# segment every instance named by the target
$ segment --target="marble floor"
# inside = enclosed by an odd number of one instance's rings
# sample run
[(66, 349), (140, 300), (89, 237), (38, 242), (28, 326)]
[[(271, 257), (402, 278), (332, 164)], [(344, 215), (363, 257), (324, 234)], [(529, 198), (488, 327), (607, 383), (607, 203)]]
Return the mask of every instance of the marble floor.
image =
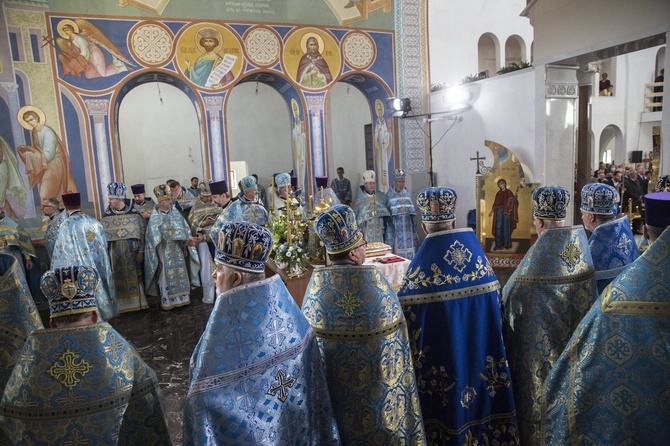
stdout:
[[(205, 327), (213, 305), (203, 303), (201, 289), (197, 288), (191, 294), (191, 304), (169, 311), (160, 309), (158, 299), (149, 297), (150, 309), (122, 314), (112, 319), (110, 324), (133, 344), (147, 364), (156, 372), (160, 384), (170, 431), (172, 435), (174, 446), (182, 446), (182, 429), (183, 407), (188, 388), (190, 357)], [(506, 283), (512, 271), (495, 271), (502, 285)], [(40, 306), (40, 313), (44, 321), (48, 321), (48, 307)]]

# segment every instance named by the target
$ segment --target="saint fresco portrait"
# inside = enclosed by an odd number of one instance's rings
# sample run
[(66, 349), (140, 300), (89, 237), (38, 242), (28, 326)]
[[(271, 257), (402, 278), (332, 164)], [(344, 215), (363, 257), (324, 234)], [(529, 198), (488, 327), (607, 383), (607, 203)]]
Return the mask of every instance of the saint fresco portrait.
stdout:
[(241, 45), (237, 38), (231, 31), (220, 25), (210, 24), (200, 24), (186, 30), (180, 37), (177, 47), (177, 55), (178, 65), (185, 77), (194, 84), (200, 87), (210, 89), (219, 89), (230, 85), (241, 71), (243, 59)]
[(338, 44), (327, 32), (313, 28), (308, 28), (292, 34), (288, 37), (285, 45), (284, 58), (285, 69), (299, 85), (308, 89), (320, 89), (329, 85), (339, 73), (341, 62)]
[(77, 188), (70, 170), (69, 154), (65, 145), (53, 129), (47, 125), (46, 117), (43, 111), (35, 106), (29, 105), (21, 108), (18, 112), (17, 118), (21, 126), (31, 131), (32, 145), (22, 145), (17, 148), (18, 153), (25, 166), (25, 171), (28, 177), (30, 190), (38, 184), (39, 197), (42, 200), (54, 197), (60, 200), (61, 195), (77, 192)]

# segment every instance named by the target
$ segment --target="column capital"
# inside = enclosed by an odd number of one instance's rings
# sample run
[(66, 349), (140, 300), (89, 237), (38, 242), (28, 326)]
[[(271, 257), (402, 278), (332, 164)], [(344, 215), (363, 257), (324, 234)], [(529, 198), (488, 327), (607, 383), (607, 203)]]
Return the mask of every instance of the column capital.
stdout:
[(91, 116), (96, 117), (104, 117), (108, 115), (109, 109), (109, 99), (85, 99), (84, 102), (88, 111)]
[(17, 83), (7, 82), (0, 82), (0, 87), (1, 87), (6, 91), (9, 93), (15, 93), (18, 91), (18, 87), (19, 87)]
[(204, 96), (203, 100), (205, 105), (206, 112), (211, 114), (212, 113), (217, 113), (223, 110), (224, 96), (222, 95), (207, 95), (209, 96)]
[(309, 95), (305, 97), (306, 102), (308, 111), (312, 113), (317, 113), (323, 111), (324, 105), (324, 95)]

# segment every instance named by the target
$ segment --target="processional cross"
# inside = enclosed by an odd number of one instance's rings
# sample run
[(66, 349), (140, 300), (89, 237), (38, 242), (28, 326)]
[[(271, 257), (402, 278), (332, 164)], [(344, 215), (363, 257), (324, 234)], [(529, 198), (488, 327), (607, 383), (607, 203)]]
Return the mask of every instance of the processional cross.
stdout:
[(479, 155), (479, 151), (476, 151), (476, 157), (471, 157), (470, 160), (476, 160), (477, 164), (477, 170), (476, 174), (479, 175), (481, 174), (480, 169), (480, 167), (483, 167), (483, 161), (484, 159), (485, 161), (486, 157), (480, 157)]

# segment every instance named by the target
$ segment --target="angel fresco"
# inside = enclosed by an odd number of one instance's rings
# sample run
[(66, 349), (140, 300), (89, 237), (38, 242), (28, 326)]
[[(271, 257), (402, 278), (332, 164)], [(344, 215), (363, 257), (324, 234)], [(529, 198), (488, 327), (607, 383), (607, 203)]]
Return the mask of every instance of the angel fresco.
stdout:
[[(129, 66), (134, 66), (100, 30), (87, 20), (81, 19), (70, 20), (66, 19), (59, 22), (57, 27), (60, 37), (55, 40), (60, 51), (58, 57), (61, 63), (63, 75), (70, 74), (80, 78), (83, 72), (85, 79), (91, 79), (110, 76), (119, 73), (133, 70)], [(108, 65), (103, 48), (111, 55), (112, 61)]]

